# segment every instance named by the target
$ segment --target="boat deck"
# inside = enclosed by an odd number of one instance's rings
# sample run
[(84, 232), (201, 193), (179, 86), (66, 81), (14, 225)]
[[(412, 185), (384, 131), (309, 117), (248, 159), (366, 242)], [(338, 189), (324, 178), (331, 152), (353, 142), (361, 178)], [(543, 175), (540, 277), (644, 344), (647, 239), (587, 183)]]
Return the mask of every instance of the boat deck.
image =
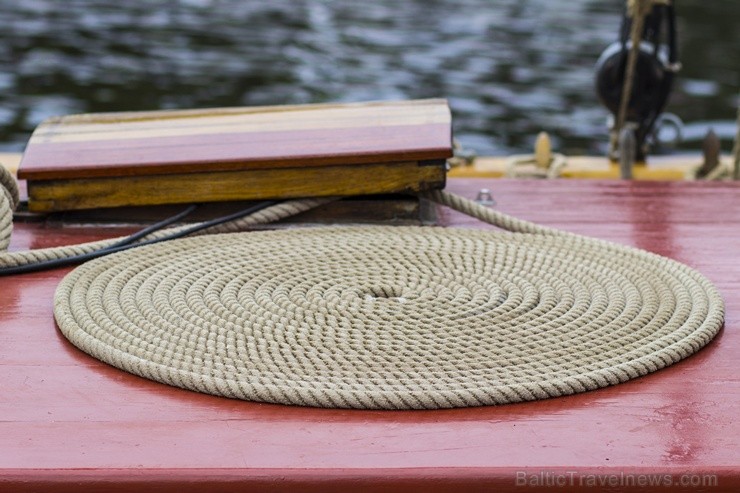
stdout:
[[(621, 385), (572, 396), (505, 406), (433, 411), (371, 411), (315, 409), (235, 401), (174, 388), (133, 376), (94, 360), (68, 343), (54, 326), (51, 301), (58, 281), (69, 269), (0, 278), (0, 491), (202, 491), (355, 491), (601, 491), (740, 491), (740, 243), (740, 183), (722, 183), (562, 181), (520, 181), (481, 179), (449, 179), (448, 189), (472, 198), (481, 187), (491, 189), (500, 210), (539, 223), (643, 248), (676, 259), (698, 269), (717, 285), (726, 302), (726, 325), (714, 341), (695, 355), (671, 367)], [(35, 248), (93, 240), (127, 232), (121, 228), (63, 227), (49, 223), (17, 223), (11, 249)], [(457, 213), (439, 210), (441, 224), (480, 228), (487, 226)]]

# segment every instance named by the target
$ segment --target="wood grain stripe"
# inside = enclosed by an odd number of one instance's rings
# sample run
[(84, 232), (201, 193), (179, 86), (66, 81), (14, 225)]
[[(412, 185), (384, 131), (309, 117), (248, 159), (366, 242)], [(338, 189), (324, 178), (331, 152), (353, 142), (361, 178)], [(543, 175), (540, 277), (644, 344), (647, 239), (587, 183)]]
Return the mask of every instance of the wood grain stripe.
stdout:
[(319, 110), (291, 112), (288, 119), (285, 111), (266, 111), (258, 113), (242, 113), (224, 114), (205, 110), (187, 117), (175, 118), (166, 112), (161, 112), (162, 119), (148, 118), (106, 122), (70, 117), (49, 120), (38, 127), (31, 139), (31, 144), (74, 142), (94, 140), (135, 139), (150, 137), (190, 136), (194, 135), (245, 132), (291, 131), (342, 128), (362, 128), (372, 126), (387, 126), (392, 127), (409, 125), (450, 124), (450, 110), (444, 105), (407, 106), (334, 107)]
[(400, 162), (357, 166), (317, 167), (218, 172), (214, 173), (190, 173), (159, 176), (141, 176), (124, 179), (107, 177), (69, 180), (43, 180), (29, 183), (29, 209), (35, 212), (162, 204), (214, 202), (245, 200), (280, 199), (306, 197), (410, 192), (444, 187), (445, 171), (443, 166), (420, 166), (415, 162)]
[(27, 180), (80, 178), (107, 176), (129, 176), (210, 171), (219, 171), (273, 167), (330, 166), (331, 165), (444, 159), (451, 155), (451, 137), (449, 124), (429, 124), (425, 125), (385, 126), (373, 126), (327, 129), (215, 134), (201, 134), (184, 137), (180, 136), (101, 140), (57, 143), (37, 143), (27, 147), (18, 175)]

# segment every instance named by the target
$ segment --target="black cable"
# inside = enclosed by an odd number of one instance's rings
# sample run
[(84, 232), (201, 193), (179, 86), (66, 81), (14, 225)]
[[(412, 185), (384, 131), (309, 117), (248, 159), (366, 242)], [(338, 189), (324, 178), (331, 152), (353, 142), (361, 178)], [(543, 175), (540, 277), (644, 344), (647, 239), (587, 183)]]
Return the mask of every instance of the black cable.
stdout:
[(180, 220), (186, 217), (196, 210), (199, 206), (194, 204), (177, 214), (166, 219), (149, 226), (125, 238), (119, 242), (106, 247), (106, 249), (113, 248), (126, 245), (131, 244), (146, 236)]
[(232, 214), (201, 223), (163, 237), (132, 244), (131, 241), (135, 241), (181, 218), (195, 210), (196, 206), (192, 206), (177, 215), (160, 222), (134, 234), (115, 244), (102, 249), (87, 253), (64, 258), (48, 260), (35, 263), (4, 268), (0, 269), (0, 276), (36, 272), (53, 268), (71, 265), (125, 250), (179, 238), (209, 228), (252, 214), (277, 203), (277, 201), (264, 201)]

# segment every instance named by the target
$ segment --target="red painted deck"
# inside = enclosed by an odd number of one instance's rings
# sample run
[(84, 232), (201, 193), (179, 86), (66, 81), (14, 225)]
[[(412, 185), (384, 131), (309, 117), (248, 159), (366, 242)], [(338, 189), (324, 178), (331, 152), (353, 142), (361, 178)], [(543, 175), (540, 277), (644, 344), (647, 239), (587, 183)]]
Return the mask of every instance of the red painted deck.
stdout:
[[(144, 491), (424, 491), (624, 491), (740, 491), (740, 186), (736, 184), (646, 183), (564, 181), (470, 180), (451, 180), (447, 188), (470, 197), (481, 187), (491, 188), (501, 210), (540, 223), (644, 248), (689, 264), (708, 276), (723, 294), (727, 309), (726, 326), (716, 339), (696, 355), (669, 368), (625, 384), (574, 396), (507, 406), (436, 411), (370, 411), (310, 409), (236, 401), (189, 392), (138, 378), (102, 364), (72, 347), (55, 328), (52, 316), (52, 294), (65, 269), (0, 280), (0, 491), (121, 491), (145, 487)], [(110, 229), (54, 229), (53, 225), (19, 224), (12, 244), (13, 250), (84, 241), (121, 233)], [(442, 210), (444, 224), (483, 227), (479, 222)]]

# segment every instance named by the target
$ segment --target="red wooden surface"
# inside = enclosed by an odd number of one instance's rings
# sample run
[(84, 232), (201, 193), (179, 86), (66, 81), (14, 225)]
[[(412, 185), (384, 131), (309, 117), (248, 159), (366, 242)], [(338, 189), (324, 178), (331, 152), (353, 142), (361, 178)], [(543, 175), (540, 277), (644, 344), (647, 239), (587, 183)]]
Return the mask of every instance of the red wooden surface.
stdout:
[[(726, 326), (712, 343), (692, 357), (669, 368), (625, 384), (573, 396), (506, 406), (434, 411), (369, 411), (312, 409), (235, 401), (163, 386), (108, 367), (72, 347), (55, 328), (52, 316), (52, 295), (63, 270), (0, 279), (0, 491), (122, 491), (135, 488), (150, 491), (543, 491), (740, 491), (740, 280), (740, 187), (736, 184), (650, 183), (562, 181), (450, 180), (448, 188), (471, 198), (480, 187), (491, 188), (500, 210), (545, 224), (651, 250), (691, 265), (711, 279), (726, 299)], [(75, 242), (121, 233), (117, 230), (72, 228), (59, 231), (51, 226), (20, 224), (12, 243), (14, 250)], [(482, 227), (477, 221), (444, 210), (439, 213), (444, 224)], [(695, 482), (717, 482), (697, 488)]]

